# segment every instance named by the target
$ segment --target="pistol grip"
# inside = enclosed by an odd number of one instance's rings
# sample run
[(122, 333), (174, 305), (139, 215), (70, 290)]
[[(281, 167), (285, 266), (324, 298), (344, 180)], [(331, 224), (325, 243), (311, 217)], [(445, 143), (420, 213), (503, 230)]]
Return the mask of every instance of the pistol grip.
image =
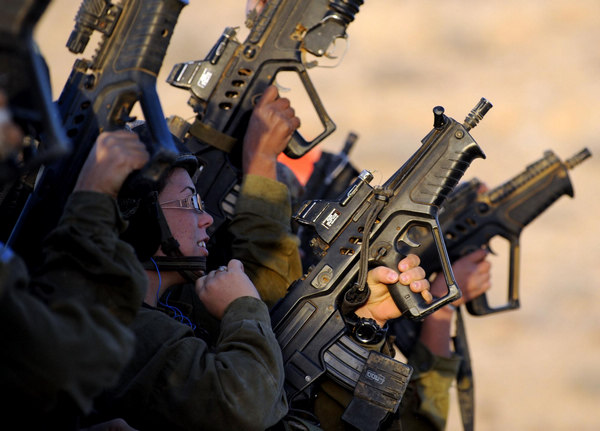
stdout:
[(520, 250), (519, 235), (511, 235), (508, 231), (498, 234), (508, 240), (510, 245), (509, 267), (508, 296), (506, 304), (493, 307), (488, 304), (486, 292), (466, 303), (467, 310), (471, 315), (478, 316), (493, 314), (499, 312), (517, 309), (520, 307), (519, 294)]
[(335, 131), (336, 126), (327, 113), (305, 69), (303, 68), (295, 68), (305, 88), (319, 118), (324, 128), (322, 132), (309, 142), (297, 131), (294, 132), (290, 141), (284, 151), (285, 155), (291, 158), (296, 159), (301, 157), (325, 138)]
[(511, 299), (505, 304), (501, 306), (495, 307), (491, 307), (487, 301), (487, 297), (485, 293), (477, 297), (466, 303), (466, 307), (468, 311), (471, 315), (478, 316), (493, 314), (498, 312), (511, 310), (519, 308), (520, 304), (518, 299)]
[(445, 278), (448, 289), (446, 295), (435, 299), (428, 305), (419, 293), (413, 292), (410, 287), (399, 283), (389, 286), (390, 293), (396, 305), (405, 317), (412, 320), (420, 320), (445, 305), (461, 297), (461, 292), (457, 285), (453, 274), (445, 244), (439, 227), (439, 223), (436, 216), (432, 220), (422, 219), (421, 223), (424, 227), (427, 226), (434, 240), (443, 275)]
[(396, 305), (401, 311), (403, 316), (412, 320), (421, 320), (425, 317), (443, 306), (460, 298), (461, 294), (456, 284), (454, 283), (448, 285), (448, 293), (444, 296), (433, 301), (427, 304), (420, 294), (412, 291), (408, 286), (397, 283), (389, 286), (390, 293)]

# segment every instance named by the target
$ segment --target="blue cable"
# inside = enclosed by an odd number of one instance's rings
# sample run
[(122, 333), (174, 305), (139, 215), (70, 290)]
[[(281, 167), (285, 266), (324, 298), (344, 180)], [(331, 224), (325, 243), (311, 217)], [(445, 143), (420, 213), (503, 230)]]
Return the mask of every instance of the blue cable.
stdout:
[(162, 302), (159, 295), (162, 282), (161, 275), (158, 266), (152, 257), (151, 260), (155, 267), (158, 275), (159, 281), (159, 285), (158, 289), (156, 293), (156, 297), (157, 303), (165, 307), (173, 312), (173, 318), (186, 325), (190, 326), (194, 330), (196, 329), (196, 325), (176, 307), (168, 304), (168, 302), (171, 292), (168, 292), (166, 298), (166, 302)]

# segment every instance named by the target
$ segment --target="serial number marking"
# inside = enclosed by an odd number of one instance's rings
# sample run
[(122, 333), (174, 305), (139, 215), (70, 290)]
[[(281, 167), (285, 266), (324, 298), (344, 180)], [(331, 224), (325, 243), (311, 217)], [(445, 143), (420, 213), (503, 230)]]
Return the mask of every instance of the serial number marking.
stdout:
[(368, 369), (365, 374), (365, 377), (381, 385), (385, 382), (385, 378), (383, 375), (379, 374), (374, 371), (370, 369)]

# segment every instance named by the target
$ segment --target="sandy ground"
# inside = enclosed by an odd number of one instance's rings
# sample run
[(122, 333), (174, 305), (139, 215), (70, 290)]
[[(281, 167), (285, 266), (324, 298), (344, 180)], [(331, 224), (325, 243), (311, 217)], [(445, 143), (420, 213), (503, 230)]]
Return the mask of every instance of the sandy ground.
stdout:
[[(480, 2), (416, 0), (367, 1), (350, 27), (346, 53), (338, 67), (313, 69), (309, 72), (327, 110), (339, 129), (321, 145), (326, 149), (338, 152), (349, 130), (358, 133), (359, 140), (350, 157), (356, 166), (374, 172), (377, 183), (383, 183), (418, 147), (421, 138), (432, 128), (431, 108), (442, 104), (448, 115), (460, 121), (482, 96), (495, 105), (472, 134), (488, 157), (474, 162), (464, 178), (478, 177), (492, 187), (504, 182), (551, 149), (563, 160), (586, 147), (595, 155), (571, 172), (576, 198), (562, 197), (524, 231), (521, 240), (521, 307), (518, 311), (467, 320), (476, 383), (476, 426), (482, 430), (600, 430), (600, 275), (599, 210), (600, 149), (597, 105), (600, 98), (600, 3), (594, 0), (491, 0)], [(226, 26), (243, 26), (243, 0), (193, 1), (182, 12), (160, 75), (158, 88), (165, 113), (191, 117), (187, 93), (163, 82), (174, 63), (202, 59)], [(54, 0), (37, 32), (38, 42), (50, 65), (55, 96), (59, 95), (75, 57), (64, 48), (79, 3), (72, 0)], [(505, 258), (494, 261), (494, 291), (506, 296)], [(461, 429), (455, 403), (450, 414), (449, 430)]]

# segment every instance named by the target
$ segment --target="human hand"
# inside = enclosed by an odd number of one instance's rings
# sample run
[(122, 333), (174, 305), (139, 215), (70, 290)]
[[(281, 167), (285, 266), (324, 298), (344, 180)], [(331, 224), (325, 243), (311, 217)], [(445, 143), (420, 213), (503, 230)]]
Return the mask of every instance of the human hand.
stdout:
[(139, 139), (138, 135), (132, 132), (123, 130), (108, 132), (103, 132), (98, 137), (80, 172), (74, 191), (83, 190), (102, 192), (116, 197), (127, 176), (136, 169), (141, 169), (149, 159), (149, 155), (144, 145)]
[(367, 281), (370, 291), (368, 302), (354, 312), (360, 317), (365, 317), (375, 319), (380, 326), (383, 326), (387, 320), (400, 317), (401, 313), (390, 294), (388, 286), (399, 282), (404, 285), (409, 285), (411, 290), (416, 293), (420, 293), (428, 304), (432, 299), (429, 282), (425, 277), (425, 272), (423, 268), (419, 266), (420, 260), (418, 256), (410, 254), (398, 263), (398, 269), (400, 273), (384, 266), (380, 266), (372, 269), (368, 272)]
[(238, 260), (232, 258), (229, 262), (226, 268), (222, 267), (217, 270), (212, 271), (197, 280), (195, 286), (196, 293), (207, 309), (210, 314), (219, 319), (223, 317), (225, 310), (235, 299), (246, 296), (251, 296), (260, 299), (258, 292), (244, 271), (242, 263)]
[(245, 174), (254, 174), (276, 179), (276, 169), (277, 157), (286, 147), (293, 133), (300, 125), (300, 121), (287, 98), (280, 98), (276, 87), (272, 85), (267, 88), (254, 107), (243, 142), (243, 170)]
[(247, 15), (253, 10), (255, 10), (258, 15), (262, 10), (267, 2), (267, 0), (247, 0), (246, 7), (246, 15)]
[[(452, 305), (457, 306), (461, 305), (481, 295), (491, 288), (491, 263), (486, 259), (488, 254), (487, 250), (479, 249), (455, 261), (452, 267), (455, 279), (462, 295), (459, 299), (453, 302)], [(445, 295), (447, 291), (447, 285), (443, 276), (438, 276), (431, 284), (431, 293), (437, 297)]]

